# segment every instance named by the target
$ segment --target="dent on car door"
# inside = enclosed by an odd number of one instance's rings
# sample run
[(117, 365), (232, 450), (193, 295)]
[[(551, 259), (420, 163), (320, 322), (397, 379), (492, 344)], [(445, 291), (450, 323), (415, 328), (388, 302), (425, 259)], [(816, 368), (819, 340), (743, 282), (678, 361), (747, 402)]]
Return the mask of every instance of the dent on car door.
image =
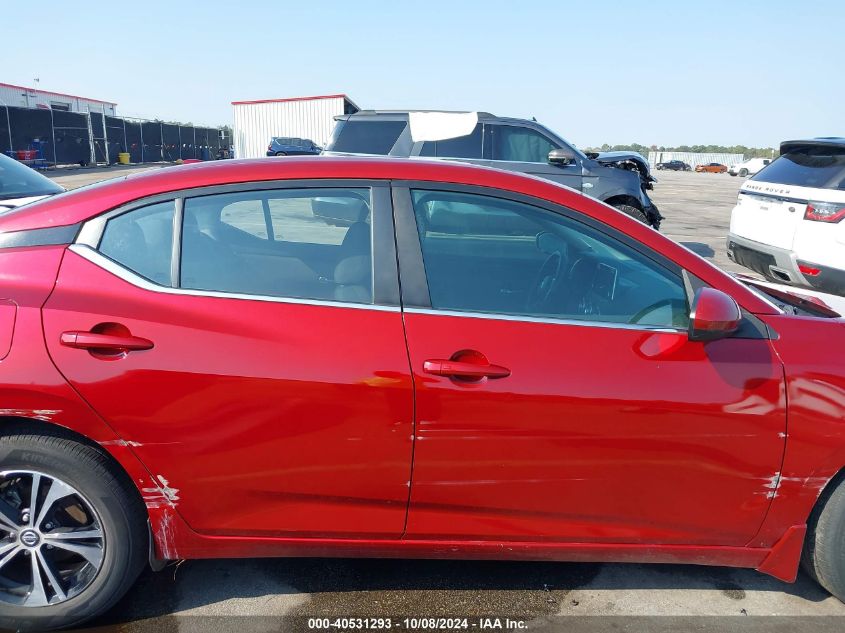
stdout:
[(416, 189), (394, 189), (397, 228), (406, 328), (416, 391), (415, 448), (411, 499), (406, 537), (744, 545), (755, 535), (767, 509), (784, 447), (785, 414), (781, 368), (766, 339), (741, 337), (701, 344), (687, 340), (688, 296), (679, 271), (654, 253), (643, 253), (629, 240), (533, 204), (422, 184)]
[[(406, 516), (411, 453), (412, 392), (398, 298), (389, 192), (384, 184), (352, 182), (329, 186), (304, 183), (263, 190), (188, 191), (186, 198), (147, 204), (108, 219), (101, 240), (72, 246), (63, 261), (56, 288), (43, 310), (49, 353), (65, 376), (143, 460), (191, 527), (203, 533), (396, 537), (401, 534)], [(358, 210), (354, 223), (332, 223), (313, 210), (333, 201)], [(172, 252), (181, 253), (177, 266), (170, 260)]]

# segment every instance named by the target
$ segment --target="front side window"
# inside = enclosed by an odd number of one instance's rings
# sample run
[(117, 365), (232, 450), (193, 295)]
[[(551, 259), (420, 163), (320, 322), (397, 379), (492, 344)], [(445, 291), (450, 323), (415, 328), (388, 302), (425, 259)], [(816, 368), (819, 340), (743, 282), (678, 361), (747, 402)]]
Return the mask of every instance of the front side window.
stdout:
[(412, 190), (412, 198), (419, 234), (432, 307), (436, 309), (675, 328), (686, 328), (688, 324), (688, 307), (682, 279), (645, 255), (615, 239), (581, 223), (545, 209), (518, 202), (481, 195), (440, 191)]
[(549, 152), (557, 147), (543, 135), (529, 128), (507, 125), (492, 125), (491, 130), (492, 154), (493, 160), (521, 162), (547, 163)]
[(482, 159), (482, 136), (483, 126), (480, 122), (469, 135), (436, 141), (430, 141), (424, 142), (420, 151), (420, 156), (435, 157), (458, 158), (467, 158)]
[(171, 285), (171, 268), (173, 229), (174, 200), (135, 209), (109, 219), (105, 227), (99, 246), (99, 252), (141, 276), (156, 283), (167, 286)]
[(185, 199), (181, 249), (180, 288), (295, 298), (362, 303), (373, 303), (371, 229), (371, 206), (369, 189), (314, 188), (240, 192), (194, 197)]

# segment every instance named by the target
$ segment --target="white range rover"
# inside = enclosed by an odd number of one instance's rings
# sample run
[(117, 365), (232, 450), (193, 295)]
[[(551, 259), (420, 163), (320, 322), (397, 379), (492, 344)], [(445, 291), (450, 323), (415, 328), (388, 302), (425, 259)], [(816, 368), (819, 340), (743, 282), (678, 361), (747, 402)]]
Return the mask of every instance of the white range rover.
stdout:
[(808, 140), (788, 141), (781, 143), (781, 156), (742, 185), (731, 219), (727, 245), (729, 257), (737, 263), (765, 276), (769, 280), (813, 289), (832, 294), (845, 295), (845, 138), (817, 138)]

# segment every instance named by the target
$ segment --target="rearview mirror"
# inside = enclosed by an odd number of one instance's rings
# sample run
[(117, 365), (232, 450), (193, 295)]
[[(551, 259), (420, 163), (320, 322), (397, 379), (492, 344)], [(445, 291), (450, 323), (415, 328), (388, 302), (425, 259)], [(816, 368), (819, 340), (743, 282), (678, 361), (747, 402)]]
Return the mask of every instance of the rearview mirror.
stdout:
[(552, 149), (548, 155), (548, 162), (555, 165), (564, 166), (573, 164), (575, 156), (569, 151), (565, 149)]
[(691, 311), (688, 337), (690, 341), (711, 341), (727, 337), (734, 333), (739, 327), (742, 316), (740, 309), (735, 300), (727, 294), (713, 288), (704, 287), (697, 290), (694, 297)]

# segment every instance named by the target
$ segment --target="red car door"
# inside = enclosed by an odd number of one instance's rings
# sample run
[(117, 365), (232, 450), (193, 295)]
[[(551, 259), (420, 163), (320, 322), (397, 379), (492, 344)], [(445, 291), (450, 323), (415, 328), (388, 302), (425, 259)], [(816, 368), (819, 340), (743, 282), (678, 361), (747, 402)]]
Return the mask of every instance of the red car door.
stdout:
[(759, 528), (776, 486), (784, 447), (785, 413), (782, 370), (762, 329), (749, 317), (737, 337), (706, 343), (688, 341), (686, 333), (689, 311), (684, 273), (670, 261), (606, 227), (593, 225), (566, 210), (481, 192), (422, 184), (393, 191), (406, 329), (416, 388), (416, 439), (407, 538), (436, 538), (635, 543), (746, 544)]
[(203, 533), (236, 534), (398, 537), (406, 519), (412, 438), (412, 392), (398, 294), (390, 199), (387, 187), (376, 183), (349, 183), (330, 187), (284, 185), (268, 191), (242, 186), (188, 192), (184, 198), (144, 201), (110, 214), (103, 230), (101, 220), (83, 229), (83, 241), (66, 252), (55, 289), (44, 309), (46, 339), (52, 358), (69, 381), (136, 452), (192, 528)]

